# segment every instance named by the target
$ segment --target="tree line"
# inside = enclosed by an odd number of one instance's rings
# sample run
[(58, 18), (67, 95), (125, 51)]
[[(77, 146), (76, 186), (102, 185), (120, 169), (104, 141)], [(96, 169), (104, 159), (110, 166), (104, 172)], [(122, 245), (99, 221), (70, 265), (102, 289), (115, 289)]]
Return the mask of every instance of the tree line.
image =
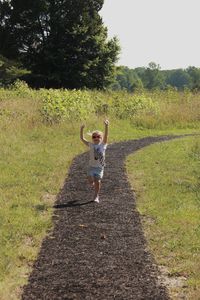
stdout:
[(111, 86), (115, 90), (126, 90), (130, 92), (140, 89), (149, 89), (147, 90), (159, 89), (163, 90), (169, 87), (175, 88), (179, 90), (189, 89), (193, 91), (200, 91), (200, 69), (193, 66), (191, 66), (186, 69), (162, 70), (161, 71), (160, 66), (153, 62), (152, 62), (146, 67), (141, 67), (133, 69), (123, 66), (117, 67), (115, 79)]

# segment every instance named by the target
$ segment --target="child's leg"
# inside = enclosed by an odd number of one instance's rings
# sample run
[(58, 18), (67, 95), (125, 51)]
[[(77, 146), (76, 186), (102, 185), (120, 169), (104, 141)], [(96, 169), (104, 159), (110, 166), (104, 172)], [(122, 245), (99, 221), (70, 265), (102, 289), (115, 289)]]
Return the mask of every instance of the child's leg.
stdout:
[(94, 178), (92, 176), (88, 176), (88, 181), (91, 186), (94, 186)]
[(101, 180), (95, 178), (94, 181), (95, 194), (95, 198), (99, 196), (99, 194), (101, 186)]

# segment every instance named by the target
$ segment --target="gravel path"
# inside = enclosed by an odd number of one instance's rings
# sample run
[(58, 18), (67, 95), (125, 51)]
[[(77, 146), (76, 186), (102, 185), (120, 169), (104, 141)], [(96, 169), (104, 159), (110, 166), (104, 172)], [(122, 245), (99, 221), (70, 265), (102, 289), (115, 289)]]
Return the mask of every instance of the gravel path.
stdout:
[(120, 300), (157, 299), (164, 300), (169, 298), (165, 287), (158, 283), (158, 270), (153, 258), (146, 248), (146, 243), (142, 228), (140, 216), (136, 209), (134, 196), (127, 178), (124, 162), (126, 156), (141, 148), (153, 143), (178, 138), (178, 136), (164, 136), (162, 137), (151, 137), (109, 145), (106, 155), (106, 166), (99, 204), (91, 202), (92, 196), (91, 190), (86, 184), (86, 168), (88, 160), (88, 153), (81, 154), (74, 159), (70, 169), (68, 178), (57, 198), (53, 219), (54, 227), (52, 231), (43, 241), (40, 252), (34, 266), (28, 282), (23, 291), (22, 300), (28, 300), (34, 299), (41, 300), (77, 299), (86, 300), (105, 300), (116, 299)]

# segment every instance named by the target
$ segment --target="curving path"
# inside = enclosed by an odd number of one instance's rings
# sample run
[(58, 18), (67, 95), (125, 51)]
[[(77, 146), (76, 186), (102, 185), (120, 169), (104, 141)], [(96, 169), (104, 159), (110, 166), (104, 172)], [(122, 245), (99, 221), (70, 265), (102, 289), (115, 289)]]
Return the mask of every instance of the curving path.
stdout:
[(139, 149), (153, 143), (168, 140), (182, 136), (164, 136), (160, 137), (151, 137), (113, 144), (109, 146), (106, 155), (106, 165), (99, 205), (91, 201), (92, 196), (90, 188), (86, 186), (86, 167), (88, 160), (88, 153), (81, 154), (74, 159), (70, 169), (68, 178), (58, 196), (56, 201), (53, 219), (54, 227), (51, 233), (43, 241), (39, 255), (33, 267), (28, 284), (24, 287), (22, 300), (57, 300), (61, 299), (74, 300), (108, 300), (113, 299), (120, 300), (157, 299), (164, 300), (169, 299), (166, 288), (158, 283), (158, 270), (153, 258), (146, 248), (146, 243), (141, 224), (140, 216), (135, 206), (135, 199), (127, 178), (124, 162), (126, 156)]

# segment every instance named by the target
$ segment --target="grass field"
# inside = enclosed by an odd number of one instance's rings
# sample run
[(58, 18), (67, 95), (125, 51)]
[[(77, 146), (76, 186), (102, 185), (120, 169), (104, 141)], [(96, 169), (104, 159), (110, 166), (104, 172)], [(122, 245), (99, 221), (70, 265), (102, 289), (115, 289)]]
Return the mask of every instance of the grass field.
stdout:
[[(175, 134), (199, 132), (200, 124), (199, 120), (200, 112), (199, 104), (200, 95), (174, 94), (170, 96), (154, 94), (150, 96), (157, 102), (150, 107), (156, 108), (155, 112), (149, 111), (149, 102), (147, 101), (148, 110), (141, 110), (142, 105), (135, 105), (133, 101), (139, 101), (137, 97), (130, 100), (133, 117), (129, 112), (128, 102), (124, 102), (130, 97), (123, 94), (115, 95), (95, 92), (90, 98), (100, 97), (106, 101), (109, 97), (111, 111), (103, 114), (99, 105), (96, 113), (89, 112), (90, 118), (85, 118), (85, 111), (83, 114), (85, 121), (72, 116), (71, 119), (60, 116), (60, 110), (64, 112), (63, 104), (59, 107), (59, 97), (53, 109), (59, 113), (59, 121), (49, 123), (44, 121), (44, 104), (41, 97), (46, 91), (38, 92), (32, 91), (22, 85), (20, 85), (13, 90), (0, 90), (0, 128), (1, 132), (0, 139), (1, 146), (0, 151), (0, 226), (0, 300), (13, 300), (20, 299), (21, 288), (26, 282), (33, 262), (37, 255), (39, 247), (44, 236), (51, 227), (52, 204), (67, 175), (68, 169), (74, 156), (86, 150), (79, 139), (79, 126), (83, 121), (87, 124), (86, 130), (103, 129), (103, 121), (106, 116), (110, 119), (110, 142), (166, 134)], [(191, 277), (191, 288), (198, 285), (196, 277)], [(75, 113), (78, 99), (76, 94), (76, 103), (70, 100)], [(51, 96), (47, 103), (51, 106)], [(186, 144), (190, 145), (190, 140), (186, 139)], [(124, 103), (121, 108), (120, 97)], [(138, 109), (137, 114), (133, 115), (136, 108)], [(196, 189), (190, 193), (196, 195)], [(194, 145), (194, 150), (199, 147)], [(181, 166), (179, 162), (177, 169)], [(138, 168), (142, 168), (138, 163)]]
[(171, 287), (171, 292), (173, 299), (179, 298), (180, 294), (184, 292), (187, 296), (187, 299), (200, 299), (200, 199), (200, 137), (195, 136), (168, 142), (153, 145), (139, 151), (137, 154), (129, 156), (127, 160), (127, 168), (131, 183), (135, 191), (138, 210), (142, 216), (144, 229), (151, 251), (154, 255), (158, 264), (168, 268), (168, 277), (175, 278), (185, 278), (184, 288), (176, 286)]

